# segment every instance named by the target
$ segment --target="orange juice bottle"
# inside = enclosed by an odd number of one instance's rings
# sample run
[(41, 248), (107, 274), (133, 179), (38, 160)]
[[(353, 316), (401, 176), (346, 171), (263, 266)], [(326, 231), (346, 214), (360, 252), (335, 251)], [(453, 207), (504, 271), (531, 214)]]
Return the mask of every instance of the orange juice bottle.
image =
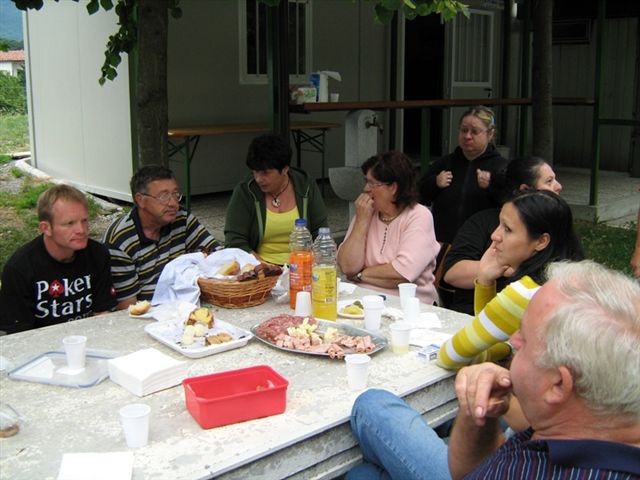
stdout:
[(312, 238), (311, 234), (307, 228), (305, 219), (295, 219), (294, 231), (291, 232), (289, 245), (290, 249), (289, 262), (289, 283), (290, 307), (295, 310), (296, 302), (296, 296), (299, 291), (306, 291), (311, 292), (312, 284), (312, 266), (313, 262), (312, 243)]

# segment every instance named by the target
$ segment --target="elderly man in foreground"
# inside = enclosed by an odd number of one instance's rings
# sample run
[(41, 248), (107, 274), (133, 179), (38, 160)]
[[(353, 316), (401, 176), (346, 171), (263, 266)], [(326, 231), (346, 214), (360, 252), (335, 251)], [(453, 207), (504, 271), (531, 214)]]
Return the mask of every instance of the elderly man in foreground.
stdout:
[(117, 292), (118, 308), (122, 309), (134, 304), (139, 300), (151, 300), (158, 280), (165, 265), (173, 259), (192, 250), (215, 250), (223, 246), (205, 229), (193, 215), (181, 209), (180, 204), (181, 196), (176, 179), (171, 169), (156, 165), (149, 165), (141, 168), (133, 175), (130, 184), (134, 205), (131, 211), (112, 223), (107, 230), (103, 241), (110, 251), (113, 281)]
[[(640, 286), (631, 279), (589, 261), (553, 264), (549, 271), (549, 280), (534, 296), (523, 318), (521, 329), (510, 339), (516, 351), (509, 370), (490, 363), (466, 367), (458, 373), (455, 385), (460, 407), (448, 447), (426, 424), (421, 416), (396, 396), (382, 390), (371, 390), (361, 395), (353, 406), (352, 429), (360, 441), (365, 463), (348, 472), (347, 479), (375, 478), (414, 479), (466, 478), (471, 479), (548, 479), (581, 478), (618, 480), (640, 478), (640, 299)], [(516, 397), (531, 427), (517, 433), (506, 442), (498, 419), (508, 412), (511, 395)]]

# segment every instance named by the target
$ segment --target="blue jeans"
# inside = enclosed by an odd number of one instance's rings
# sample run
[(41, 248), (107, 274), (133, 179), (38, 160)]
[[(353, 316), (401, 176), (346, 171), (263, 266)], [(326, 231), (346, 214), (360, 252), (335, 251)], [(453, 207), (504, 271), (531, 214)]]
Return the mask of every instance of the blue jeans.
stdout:
[(447, 457), (447, 446), (427, 424), (418, 412), (409, 407), (403, 400), (388, 391), (371, 389), (365, 392), (357, 398), (352, 411), (351, 422), (352, 430), (359, 442), (364, 458), (364, 463), (353, 468), (345, 476), (349, 480), (395, 479), (399, 480), (418, 479), (433, 480), (450, 479)]

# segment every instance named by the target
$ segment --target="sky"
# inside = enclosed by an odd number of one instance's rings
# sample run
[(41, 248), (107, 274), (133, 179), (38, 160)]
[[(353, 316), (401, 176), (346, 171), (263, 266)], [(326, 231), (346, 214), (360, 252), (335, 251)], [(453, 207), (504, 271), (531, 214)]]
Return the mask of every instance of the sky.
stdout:
[(22, 12), (16, 8), (12, 0), (0, 0), (0, 37), (19, 41), (23, 41), (22, 22)]

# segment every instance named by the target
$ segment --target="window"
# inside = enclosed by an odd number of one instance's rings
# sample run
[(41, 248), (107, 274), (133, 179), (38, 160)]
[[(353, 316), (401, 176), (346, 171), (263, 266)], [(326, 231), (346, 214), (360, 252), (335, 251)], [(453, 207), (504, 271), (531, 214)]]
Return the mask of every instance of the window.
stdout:
[[(266, 11), (268, 7), (256, 0), (239, 0), (240, 68), (240, 84), (266, 84), (268, 80), (267, 67)], [(288, 0), (289, 6), (289, 70), (291, 83), (307, 83), (311, 67), (311, 0)]]

